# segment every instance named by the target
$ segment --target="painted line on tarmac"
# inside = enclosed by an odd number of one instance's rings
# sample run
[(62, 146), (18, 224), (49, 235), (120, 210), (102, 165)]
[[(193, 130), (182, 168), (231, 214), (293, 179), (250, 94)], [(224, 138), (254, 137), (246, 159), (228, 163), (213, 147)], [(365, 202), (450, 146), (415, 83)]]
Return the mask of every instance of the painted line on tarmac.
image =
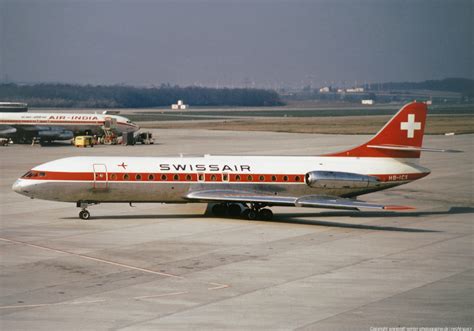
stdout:
[(32, 308), (49, 306), (62, 305), (71, 305), (88, 304), (97, 303), (107, 301), (104, 299), (97, 299), (99, 300), (82, 301), (62, 302), (56, 303), (38, 304), (20, 305), (0, 306), (0, 309), (8, 309), (27, 308)]
[(144, 299), (157, 298), (164, 297), (182, 295), (180, 294), (185, 294), (190, 293), (187, 291), (183, 291), (181, 292), (177, 292), (161, 294), (156, 295), (142, 296), (134, 297), (135, 300), (140, 300)]
[[(180, 276), (156, 271), (149, 269), (138, 267), (116, 262), (93, 257), (88, 255), (80, 254), (58, 249), (52, 248), (45, 246), (33, 244), (21, 241), (14, 240), (0, 237), (1, 242), (2, 241), (29, 246), (30, 247), (37, 248), (54, 252), (64, 254), (66, 254), (90, 260), (107, 264), (147, 273), (163, 276), (177, 279), (181, 279), (185, 280), (187, 278)], [(200, 282), (209, 285), (214, 285), (207, 290), (215, 290), (222, 289), (230, 287), (230, 285), (222, 284), (218, 283)]]
[(212, 287), (208, 288), (209, 291), (222, 289), (230, 287), (230, 285), (215, 283), (209, 283), (210, 285), (214, 285), (214, 287)]
[(0, 240), (17, 244), (20, 244), (32, 247), (55, 252), (60, 253), (66, 254), (94, 261), (108, 264), (125, 268), (144, 272), (162, 276), (180, 279), (184, 279), (184, 277), (179, 276), (167, 273), (160, 272), (149, 269), (143, 268), (138, 267), (116, 262), (111, 261), (82, 254), (75, 253), (63, 250), (56, 249), (45, 246), (38, 245), (25, 242), (8, 239), (0, 237)]

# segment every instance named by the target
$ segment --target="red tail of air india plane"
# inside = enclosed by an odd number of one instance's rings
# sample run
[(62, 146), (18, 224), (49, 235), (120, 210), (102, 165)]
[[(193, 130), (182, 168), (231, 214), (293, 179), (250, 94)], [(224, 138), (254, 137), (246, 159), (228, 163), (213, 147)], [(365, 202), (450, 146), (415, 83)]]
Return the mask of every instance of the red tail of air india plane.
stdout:
[(342, 152), (319, 156), (214, 156), (206, 155), (202, 157), (75, 157), (56, 160), (34, 167), (14, 183), (12, 190), (32, 198), (76, 203), (81, 210), (79, 215), (83, 220), (91, 217), (86, 207), (94, 204), (112, 202), (148, 202), (179, 203), (205, 202), (214, 204), (212, 210), (215, 215), (243, 216), (250, 219), (272, 219), (272, 211), (267, 207), (278, 206), (290, 206), (357, 210), (364, 209), (389, 210), (411, 209), (405, 206), (375, 204), (353, 199), (358, 196), (408, 183), (426, 176), (431, 171), (419, 165), (420, 152), (424, 150), (422, 144), (427, 112), (426, 103), (414, 102), (406, 105), (369, 141), (357, 147)]

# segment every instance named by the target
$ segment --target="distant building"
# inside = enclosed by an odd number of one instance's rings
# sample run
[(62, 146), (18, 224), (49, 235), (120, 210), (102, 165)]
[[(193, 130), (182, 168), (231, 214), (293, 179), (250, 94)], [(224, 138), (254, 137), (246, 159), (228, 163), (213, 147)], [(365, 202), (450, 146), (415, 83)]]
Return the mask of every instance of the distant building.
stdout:
[(178, 100), (176, 104), (172, 104), (171, 107), (171, 109), (176, 110), (185, 110), (190, 106), (185, 104), (184, 104), (182, 100)]
[(364, 88), (358, 87), (354, 88), (350, 88), (346, 89), (346, 92), (351, 93), (359, 93), (364, 92)]
[(364, 99), (360, 101), (362, 102), (361, 103), (365, 105), (372, 105), (374, 104), (374, 100), (370, 99)]
[(329, 87), (323, 87), (319, 89), (319, 92), (322, 93), (326, 93), (330, 92), (331, 88)]
[(0, 112), (26, 112), (28, 111), (28, 107), (26, 103), (12, 102), (0, 102)]

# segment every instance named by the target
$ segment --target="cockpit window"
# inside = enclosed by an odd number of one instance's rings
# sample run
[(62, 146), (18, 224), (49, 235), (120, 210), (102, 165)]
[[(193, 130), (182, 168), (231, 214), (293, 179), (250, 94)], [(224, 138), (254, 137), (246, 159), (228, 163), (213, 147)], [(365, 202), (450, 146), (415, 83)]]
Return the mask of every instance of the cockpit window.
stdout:
[(29, 171), (23, 175), (22, 178), (29, 178), (33, 176), (33, 172), (31, 171)]

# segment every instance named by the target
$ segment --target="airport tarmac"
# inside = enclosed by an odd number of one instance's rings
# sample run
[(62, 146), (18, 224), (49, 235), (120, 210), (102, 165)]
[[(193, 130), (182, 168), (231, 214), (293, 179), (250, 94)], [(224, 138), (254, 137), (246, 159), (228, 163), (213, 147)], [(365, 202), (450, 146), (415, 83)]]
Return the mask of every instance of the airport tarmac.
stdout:
[(139, 204), (133, 207), (123, 204), (98, 205), (90, 208), (93, 219), (86, 221), (79, 220), (76, 205), (28, 199), (10, 190), (15, 179), (37, 164), (62, 157), (77, 155), (133, 155), (152, 156), (185, 154), (310, 155), (340, 150), (365, 141), (369, 136), (314, 135), (285, 133), (190, 130), (155, 130), (156, 144), (141, 146), (99, 146), (84, 150), (61, 144), (49, 147), (18, 145), (0, 148), (1, 191), (0, 208), (0, 330), (172, 330), (181, 329), (290, 330), (368, 330), (372, 327), (474, 327), (474, 268), (473, 185), (474, 135), (426, 136), (424, 146), (440, 148), (459, 149), (466, 152), (457, 154), (423, 153), (421, 164), (433, 170), (429, 176), (407, 185), (361, 197), (372, 202), (411, 205), (418, 209), (408, 212), (353, 212), (300, 208), (274, 208), (275, 221), (252, 221), (204, 216), (205, 205)]

